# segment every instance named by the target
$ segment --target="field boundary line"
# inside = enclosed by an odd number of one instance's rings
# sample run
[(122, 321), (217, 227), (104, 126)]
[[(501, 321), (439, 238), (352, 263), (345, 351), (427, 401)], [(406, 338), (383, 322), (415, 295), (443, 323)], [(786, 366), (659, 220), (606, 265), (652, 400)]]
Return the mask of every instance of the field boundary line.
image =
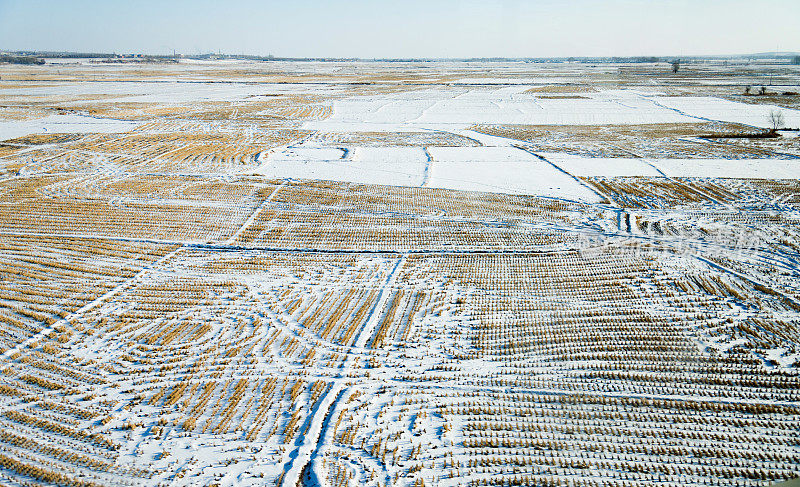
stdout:
[(580, 185), (584, 187), (602, 199), (600, 201), (604, 200), (614, 207), (618, 207), (614, 200), (606, 196), (584, 181), (570, 173), (546, 158), (536, 153), (532, 150), (520, 144), (513, 144), (512, 146), (535, 157), (551, 166), (557, 170), (573, 179)]
[[(338, 381), (333, 383), (324, 398), (320, 399), (320, 405), (313, 410), (313, 415), (310, 419), (308, 433), (304, 442), (298, 446), (291, 455), (291, 460), (280, 485), (287, 487), (292, 487), (302, 484), (301, 476), (305, 471), (308, 476), (312, 474), (318, 477), (319, 473), (312, 462), (319, 454), (324, 438), (323, 432), (327, 432), (331, 416), (335, 413), (338, 404), (346, 389), (342, 383)], [(357, 349), (362, 348), (366, 341), (371, 337), (379, 319), (383, 316), (383, 311), (392, 293), (384, 291), (393, 287), (402, 266), (406, 261), (406, 255), (402, 253), (381, 287), (380, 293), (377, 300), (358, 335), (349, 349)], [(349, 371), (349, 363), (352, 358), (352, 354), (348, 352), (340, 371)], [(300, 458), (304, 460), (301, 464), (297, 462)]]
[(255, 220), (261, 212), (267, 203), (269, 203), (279, 191), (281, 189), (288, 183), (288, 180), (284, 180), (280, 185), (276, 187), (270, 195), (254, 210), (250, 216), (234, 234), (225, 241), (225, 245), (232, 245), (235, 241)]
[(429, 187), (430, 179), (431, 166), (434, 160), (427, 147), (423, 147), (423, 151), (426, 157), (426, 161), (425, 166), (423, 173), (423, 180), (420, 186), (421, 187), (425, 188)]
[(350, 348), (364, 349), (367, 342), (372, 335), (375, 329), (377, 328), (378, 322), (383, 316), (383, 312), (387, 303), (392, 295), (391, 290), (394, 286), (397, 278), (398, 272), (406, 261), (406, 256), (404, 253), (398, 260), (390, 273), (387, 277), (382, 286), (377, 300), (359, 333)]

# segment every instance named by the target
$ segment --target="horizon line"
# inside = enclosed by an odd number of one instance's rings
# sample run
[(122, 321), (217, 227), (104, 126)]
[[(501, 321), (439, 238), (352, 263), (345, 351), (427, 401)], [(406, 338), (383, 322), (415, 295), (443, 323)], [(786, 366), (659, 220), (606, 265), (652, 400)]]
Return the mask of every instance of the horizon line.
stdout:
[(67, 51), (45, 50), (10, 50), (0, 49), (0, 54), (7, 54), (45, 58), (71, 58), (80, 59), (103, 58), (135, 58), (178, 59), (205, 59), (215, 57), (231, 59), (274, 61), (404, 61), (422, 62), (443, 61), (544, 61), (548, 60), (559, 61), (571, 60), (580, 61), (635, 60), (639, 62), (669, 62), (677, 60), (747, 59), (757, 57), (779, 59), (800, 56), (799, 51), (772, 51), (752, 53), (719, 54), (644, 55), (622, 56), (593, 56), (589, 55), (573, 56), (526, 56), (520, 57), (498, 56), (463, 57), (419, 57), (415, 56), (401, 57), (297, 56), (281, 56), (270, 54), (254, 54), (215, 52), (188, 54), (175, 52), (171, 54), (155, 54), (144, 51), (119, 53), (114, 52)]

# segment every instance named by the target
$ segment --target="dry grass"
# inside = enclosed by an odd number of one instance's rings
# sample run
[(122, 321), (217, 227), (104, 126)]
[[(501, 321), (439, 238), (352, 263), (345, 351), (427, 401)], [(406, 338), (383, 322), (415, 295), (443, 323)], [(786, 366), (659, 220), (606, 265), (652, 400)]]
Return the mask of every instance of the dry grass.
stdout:
[(692, 140), (704, 135), (727, 133), (753, 133), (752, 128), (739, 125), (712, 122), (710, 123), (622, 125), (586, 125), (564, 126), (542, 125), (480, 125), (471, 128), (479, 132), (527, 142), (534, 150), (546, 152), (563, 152), (586, 157), (716, 158), (770, 158), (776, 155), (770, 150), (747, 146), (747, 142), (738, 141), (734, 144), (717, 144)]
[[(12, 117), (53, 112), (68, 100), (79, 113), (143, 121), (139, 129), (122, 134), (52, 134), (23, 137), (0, 146), (5, 172), (0, 183), (0, 351), (7, 354), (0, 370), (0, 476), (6, 484), (103, 485), (197, 482), (208, 469), (233, 465), (256, 483), (278, 482), (315, 421), (328, 420), (319, 454), (329, 485), (536, 485), (609, 486), (756, 485), (797, 476), (798, 364), (782, 368), (768, 362), (774, 349), (797, 353), (799, 278), (790, 265), (800, 248), (800, 233), (788, 205), (798, 205), (798, 181), (641, 178), (587, 178), (622, 209), (535, 197), (313, 181), (272, 181), (240, 174), (257, 162), (257, 153), (310, 136), (299, 124), (328, 116), (336, 97), (422, 89), (422, 84), (522, 76), (560, 79), (530, 92), (535, 97), (580, 97), (600, 86), (647, 84), (667, 66), (591, 67), (592, 85), (586, 84), (586, 67), (542, 65), (487, 72), (465, 62), (445, 72), (403, 71), (391, 66), (343, 73), (287, 71), (275, 62), (246, 68), (156, 65), (71, 67), (72, 81), (131, 79), (369, 82), (330, 89), (333, 94), (254, 97), (238, 102), (158, 103), (112, 102), (103, 97), (43, 98), (0, 110)], [(525, 141), (533, 146), (588, 155), (698, 157), (770, 155), (774, 147), (745, 142), (729, 145), (690, 142), (700, 134), (742, 131), (739, 126), (701, 123), (627, 126), (477, 126), (479, 131)], [(317, 133), (311, 143), (333, 146), (471, 146), (476, 141), (448, 133)], [(2, 87), (43, 85), (6, 79), (49, 79), (62, 67), (1, 67)], [(765, 237), (752, 251), (729, 252), (743, 235)], [(694, 72), (677, 78), (684, 86), (664, 90), (699, 93), (713, 88), (690, 85)], [(720, 269), (686, 255), (674, 242), (683, 242)]]
[(624, 178), (611, 178), (593, 177), (584, 179), (599, 190), (604, 195), (611, 198), (621, 206), (629, 208), (669, 208), (684, 205), (716, 203), (730, 203), (741, 199), (739, 195), (715, 183), (701, 180), (679, 180), (675, 179), (634, 177)]
[(445, 132), (425, 131), (427, 132), (335, 132), (321, 133), (313, 135), (313, 141), (323, 145), (336, 147), (346, 145), (373, 147), (402, 146), (410, 146), (423, 147), (427, 146), (442, 147), (459, 147), (480, 146), (479, 142), (463, 136)]
[(51, 133), (49, 134), (32, 134), (27, 136), (10, 139), (3, 141), (4, 144), (9, 144), (27, 146), (32, 146), (50, 144), (61, 144), (75, 141), (83, 138), (83, 134), (67, 133)]

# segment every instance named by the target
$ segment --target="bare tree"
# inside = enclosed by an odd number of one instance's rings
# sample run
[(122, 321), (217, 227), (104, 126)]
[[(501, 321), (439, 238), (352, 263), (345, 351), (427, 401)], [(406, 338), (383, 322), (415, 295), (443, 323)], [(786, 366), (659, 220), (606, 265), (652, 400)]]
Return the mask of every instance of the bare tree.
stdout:
[(752, 88), (750, 85), (747, 85), (744, 90), (744, 94), (746, 95), (750, 95)]
[(782, 111), (778, 110), (774, 110), (769, 113), (768, 120), (773, 132), (776, 131), (784, 126), (784, 117)]
[(763, 84), (759, 89), (759, 94), (761, 95), (765, 95), (767, 90), (765, 86)]
[(673, 73), (677, 73), (680, 67), (680, 60), (678, 59), (679, 60), (674, 60), (672, 63), (672, 71)]

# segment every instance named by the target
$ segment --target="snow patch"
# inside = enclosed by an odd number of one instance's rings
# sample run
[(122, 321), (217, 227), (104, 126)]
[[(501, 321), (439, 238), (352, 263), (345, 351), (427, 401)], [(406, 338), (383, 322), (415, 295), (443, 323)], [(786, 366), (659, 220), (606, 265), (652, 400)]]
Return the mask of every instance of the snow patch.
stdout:
[(62, 115), (51, 115), (42, 118), (30, 120), (0, 121), (0, 140), (7, 140), (34, 134), (57, 133), (115, 133), (126, 132), (134, 129), (141, 124), (136, 122), (99, 118), (73, 114), (66, 114)]

